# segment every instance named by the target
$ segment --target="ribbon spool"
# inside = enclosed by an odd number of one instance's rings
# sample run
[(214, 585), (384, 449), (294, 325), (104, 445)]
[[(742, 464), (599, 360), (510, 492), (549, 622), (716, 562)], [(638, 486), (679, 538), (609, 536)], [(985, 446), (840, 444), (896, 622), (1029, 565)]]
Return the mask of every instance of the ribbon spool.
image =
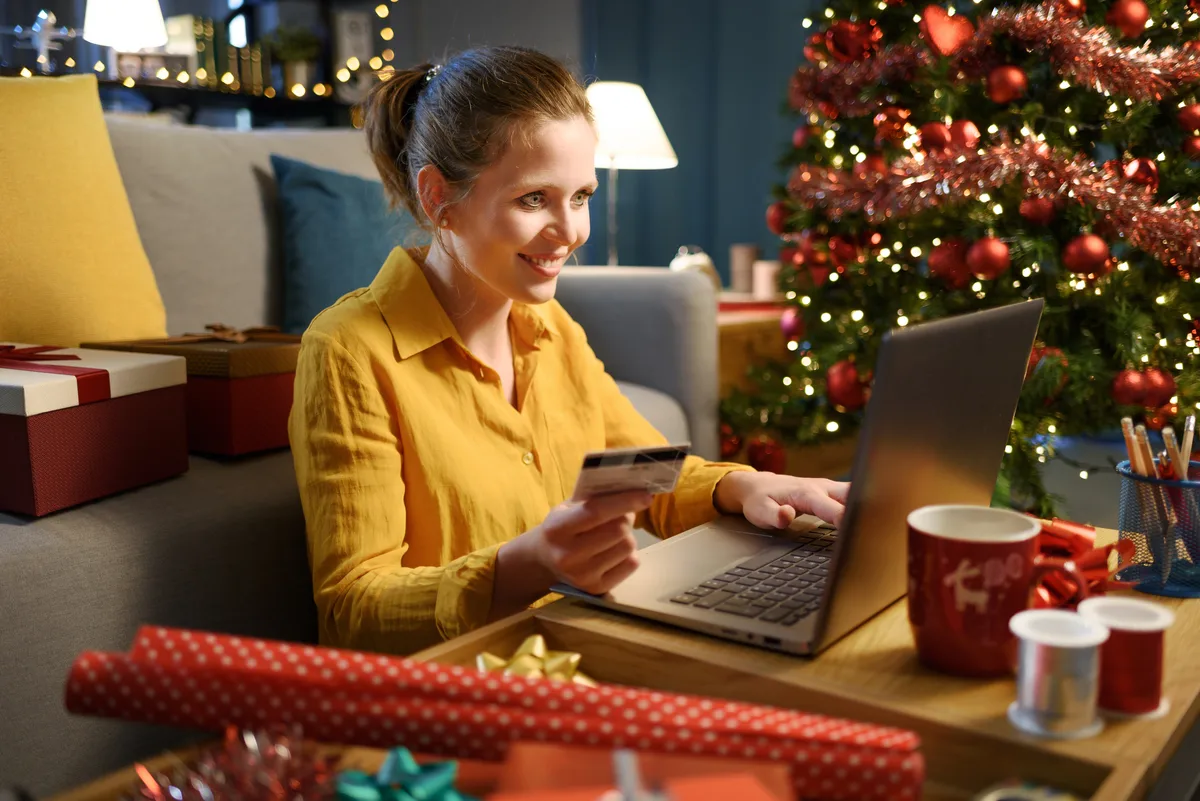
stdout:
[(1101, 597), (1082, 601), (1078, 613), (1110, 629), (1110, 637), (1100, 651), (1100, 684), (1098, 705), (1108, 716), (1118, 718), (1156, 718), (1166, 714), (1170, 707), (1170, 701), (1162, 696), (1165, 632), (1174, 622), (1174, 613), (1163, 606), (1139, 599), (1122, 597)]
[(1099, 646), (1109, 638), (1109, 631), (1100, 623), (1071, 611), (1052, 609), (1037, 609), (1020, 612), (1010, 619), (1010, 630), (1019, 640), (1016, 687), (1017, 697), (1007, 710), (1010, 723), (1019, 730), (1041, 737), (1059, 739), (1075, 739), (1093, 736), (1103, 729), (1103, 720), (1096, 714), (1099, 683)]

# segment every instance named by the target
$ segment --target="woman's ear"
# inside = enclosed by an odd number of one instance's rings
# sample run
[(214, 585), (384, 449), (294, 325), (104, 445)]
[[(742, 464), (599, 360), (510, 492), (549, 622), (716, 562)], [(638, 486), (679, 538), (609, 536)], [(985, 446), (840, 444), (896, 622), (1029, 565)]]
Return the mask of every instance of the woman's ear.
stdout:
[(418, 171), (418, 196), (423, 211), (434, 227), (445, 227), (447, 224), (444, 218), (444, 206), (448, 191), (448, 185), (442, 173), (433, 165), (427, 164)]

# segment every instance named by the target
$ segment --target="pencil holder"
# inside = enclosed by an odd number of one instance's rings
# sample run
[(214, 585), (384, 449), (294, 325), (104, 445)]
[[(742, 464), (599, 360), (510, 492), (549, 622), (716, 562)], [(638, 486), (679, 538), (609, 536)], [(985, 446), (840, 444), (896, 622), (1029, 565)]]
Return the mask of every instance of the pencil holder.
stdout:
[(1188, 482), (1147, 477), (1135, 474), (1127, 460), (1118, 464), (1116, 468), (1121, 477), (1119, 516), (1120, 539), (1132, 542), (1136, 550), (1131, 562), (1116, 575), (1117, 580), (1134, 583), (1137, 590), (1145, 593), (1177, 597), (1200, 597), (1200, 479), (1200, 462), (1190, 462)]

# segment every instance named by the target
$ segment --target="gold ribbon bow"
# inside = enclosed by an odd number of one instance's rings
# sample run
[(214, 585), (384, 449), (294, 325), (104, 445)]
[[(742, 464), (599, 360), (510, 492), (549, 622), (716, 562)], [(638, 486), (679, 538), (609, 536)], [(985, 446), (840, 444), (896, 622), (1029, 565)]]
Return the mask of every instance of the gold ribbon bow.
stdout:
[(597, 682), (577, 670), (582, 657), (579, 653), (548, 650), (543, 635), (531, 635), (521, 645), (510, 659), (506, 660), (487, 652), (482, 652), (477, 656), (476, 665), (479, 671), (571, 682), (588, 687), (595, 687)]
[(290, 342), (298, 338), (293, 335), (281, 333), (278, 326), (259, 326), (242, 329), (237, 329), (222, 323), (206, 324), (207, 333), (186, 333), (180, 337), (169, 338), (173, 342), (193, 342), (217, 340), (241, 344), (253, 339), (284, 339)]

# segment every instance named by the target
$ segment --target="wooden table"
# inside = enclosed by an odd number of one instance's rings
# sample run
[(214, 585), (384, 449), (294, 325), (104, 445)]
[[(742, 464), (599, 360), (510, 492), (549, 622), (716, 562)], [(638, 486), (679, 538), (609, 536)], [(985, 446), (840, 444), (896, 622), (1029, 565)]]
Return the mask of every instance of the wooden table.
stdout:
[[(550, 648), (581, 652), (582, 669), (597, 680), (785, 707), (913, 729), (921, 735), (928, 776), (926, 799), (965, 799), (996, 782), (1015, 777), (1047, 783), (1099, 801), (1144, 798), (1200, 713), (1200, 602), (1141, 596), (1175, 609), (1176, 621), (1168, 633), (1165, 691), (1172, 708), (1164, 718), (1150, 721), (1110, 722), (1099, 736), (1079, 741), (1043, 741), (1014, 730), (1004, 715), (1015, 694), (1012, 680), (964, 680), (933, 673), (917, 664), (904, 601), (897, 602), (815, 659), (798, 658), (736, 644), (593, 608), (573, 600), (561, 600), (420, 653), (419, 658), (469, 666), (478, 652), (511, 653), (528, 634), (543, 633)], [(1115, 540), (1115, 532), (1105, 531), (1100, 539)]]

